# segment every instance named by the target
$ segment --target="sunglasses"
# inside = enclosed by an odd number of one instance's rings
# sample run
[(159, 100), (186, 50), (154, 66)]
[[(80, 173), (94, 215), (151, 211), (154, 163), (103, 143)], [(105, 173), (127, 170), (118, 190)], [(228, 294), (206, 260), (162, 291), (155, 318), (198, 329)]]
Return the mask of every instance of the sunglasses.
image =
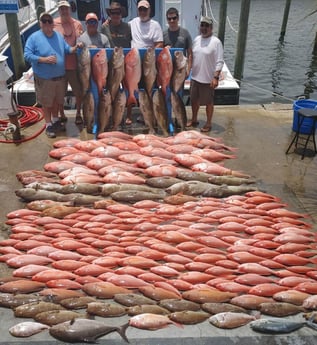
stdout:
[(96, 25), (99, 23), (95, 20), (88, 20), (86, 23), (90, 25)]
[(44, 24), (48, 24), (46, 23), (50, 24), (53, 24), (53, 20), (51, 19), (41, 19), (41, 22)]
[(207, 23), (202, 23), (201, 22), (200, 27), (208, 27), (211, 26)]
[(174, 21), (178, 19), (178, 16), (174, 16), (172, 17), (167, 17), (167, 20), (170, 21)]
[(138, 9), (139, 11), (143, 11), (144, 12), (148, 10), (146, 7), (139, 7)]
[(121, 15), (121, 11), (110, 11), (110, 14), (113, 15)]

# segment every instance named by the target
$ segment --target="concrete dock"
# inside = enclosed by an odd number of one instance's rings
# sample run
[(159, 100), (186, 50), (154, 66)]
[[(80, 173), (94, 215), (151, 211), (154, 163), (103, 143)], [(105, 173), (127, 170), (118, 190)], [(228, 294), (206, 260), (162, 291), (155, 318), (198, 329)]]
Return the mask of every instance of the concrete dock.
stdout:
[[(237, 159), (233, 159), (225, 163), (226, 167), (244, 172), (256, 178), (258, 187), (262, 190), (279, 197), (283, 202), (289, 204), (288, 209), (307, 214), (311, 217), (311, 222), (316, 223), (317, 219), (317, 187), (316, 183), (317, 163), (317, 157), (310, 154), (302, 160), (300, 154), (291, 152), (287, 156), (285, 152), (293, 135), (292, 129), (293, 115), (292, 104), (270, 104), (264, 105), (216, 106), (213, 119), (213, 128), (209, 135), (223, 138), (225, 144), (238, 148)], [(263, 335), (253, 332), (248, 325), (232, 330), (217, 329), (206, 321), (198, 325), (181, 328), (171, 325), (166, 328), (156, 331), (146, 331), (128, 327), (127, 336), (131, 344), (146, 345), (194, 344), (201, 345), (232, 345), (259, 344), (271, 345), (275, 344), (284, 345), (315, 345), (317, 341), (317, 331), (304, 327), (297, 331), (286, 335)], [(92, 139), (93, 135), (86, 133), (85, 129), (78, 128), (74, 123), (75, 111), (68, 111), (67, 133), (62, 133), (55, 139), (48, 139), (44, 133), (29, 141), (19, 144), (0, 143), (1, 156), (0, 175), (0, 224), (1, 230), (0, 237), (5, 239), (8, 235), (8, 228), (4, 223), (8, 212), (24, 207), (23, 203), (15, 197), (14, 190), (22, 187), (15, 177), (16, 172), (31, 169), (43, 170), (44, 164), (52, 160), (48, 155), (54, 141), (61, 139), (66, 136), (79, 138), (83, 140)], [(46, 331), (25, 339), (14, 338), (8, 333), (8, 328), (25, 320), (14, 318), (11, 310), (0, 308), (1, 322), (1, 335), (0, 344), (15, 345), (28, 343), (42, 345), (64, 343), (54, 340)], [(99, 344), (125, 344), (117, 333), (111, 333), (105, 337), (98, 339)], [(43, 126), (43, 121), (22, 131), (23, 135), (29, 136)], [(110, 325), (121, 325), (127, 322), (127, 317), (106, 319), (106, 323)], [(204, 108), (201, 108), (199, 116), (199, 127), (203, 126), (205, 118)], [(4, 265), (0, 265), (0, 276), (6, 276), (11, 271)], [(303, 321), (301, 314), (288, 319)], [(135, 131), (133, 126), (124, 130), (131, 134)], [(191, 111), (188, 106), (187, 110), (189, 119)]]

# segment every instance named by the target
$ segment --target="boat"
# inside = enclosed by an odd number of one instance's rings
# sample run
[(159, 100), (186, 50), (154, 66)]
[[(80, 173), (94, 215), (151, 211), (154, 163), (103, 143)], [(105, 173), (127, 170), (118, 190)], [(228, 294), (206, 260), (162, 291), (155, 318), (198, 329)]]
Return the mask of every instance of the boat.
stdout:
[[(207, 14), (206, 0), (201, 2), (189, 0), (149, 0), (151, 7), (151, 16), (160, 23), (164, 31), (167, 27), (166, 14), (167, 9), (171, 7), (177, 8), (180, 14), (180, 25), (186, 28), (190, 33), (193, 38), (198, 34), (201, 14)], [(238, 83), (236, 82), (225, 63), (221, 76), (219, 85), (215, 91), (215, 105), (234, 105), (239, 104), (239, 99), (240, 89)], [(100, 20), (100, 24), (107, 19), (106, 8), (108, 8), (112, 0), (68, 0), (71, 6), (72, 16), (82, 22), (84, 27), (84, 20), (87, 13), (91, 12), (95, 12)], [(32, 68), (25, 72), (21, 78), (14, 83), (13, 92), (15, 96), (17, 103), (23, 105), (33, 105), (36, 103)], [(137, 7), (135, 2), (126, 0), (117, 0), (126, 9), (126, 16), (122, 19), (127, 22), (137, 16)], [(22, 45), (23, 47), (29, 35), (39, 29), (36, 18), (25, 24), (21, 31)], [(13, 71), (13, 64), (10, 47), (8, 43), (5, 47), (0, 41), (0, 54), (8, 56), (8, 65)], [(185, 81), (184, 94), (185, 103), (190, 105), (189, 92), (189, 88), (190, 80)], [(49, 11), (54, 16), (58, 15), (56, 1), (52, 4), (52, 0), (44, 0), (50, 3)], [(69, 87), (68, 95), (65, 99), (66, 103), (71, 106), (71, 90)]]

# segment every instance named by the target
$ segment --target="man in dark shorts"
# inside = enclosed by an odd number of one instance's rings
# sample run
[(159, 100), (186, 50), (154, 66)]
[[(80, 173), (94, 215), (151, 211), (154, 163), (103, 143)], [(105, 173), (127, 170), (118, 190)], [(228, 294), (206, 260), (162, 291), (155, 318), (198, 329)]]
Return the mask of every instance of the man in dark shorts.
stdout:
[(223, 47), (221, 42), (217, 37), (213, 36), (213, 23), (211, 18), (207, 17), (202, 17), (200, 23), (200, 34), (193, 40), (193, 52), (192, 75), (190, 91), (191, 104), (192, 108), (192, 119), (187, 123), (187, 127), (194, 127), (198, 125), (197, 117), (200, 105), (205, 105), (207, 119), (205, 125), (201, 128), (201, 132), (209, 132), (212, 127), (212, 119), (214, 108), (214, 90), (218, 85), (220, 74), (224, 63), (223, 56)]

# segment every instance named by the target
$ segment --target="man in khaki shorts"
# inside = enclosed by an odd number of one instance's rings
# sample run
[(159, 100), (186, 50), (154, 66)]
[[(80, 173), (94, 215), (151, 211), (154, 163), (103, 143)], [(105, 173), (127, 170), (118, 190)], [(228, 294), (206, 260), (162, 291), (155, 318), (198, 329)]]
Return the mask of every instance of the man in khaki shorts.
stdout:
[[(60, 16), (54, 19), (54, 29), (58, 32), (62, 34), (66, 42), (71, 46), (76, 45), (77, 38), (83, 33), (83, 28), (81, 22), (71, 17), (71, 6), (67, 0), (63, 0), (58, 3), (58, 9)], [(75, 124), (82, 124), (83, 122), (81, 115), (82, 97), (80, 82), (78, 75), (77, 68), (77, 58), (76, 54), (74, 54), (65, 56), (65, 77), (66, 81), (65, 96), (67, 92), (67, 87), (68, 83), (71, 85), (72, 91), (75, 96), (76, 100), (76, 113)], [(68, 120), (64, 113), (64, 101), (63, 104), (60, 104), (59, 109), (62, 123)]]

